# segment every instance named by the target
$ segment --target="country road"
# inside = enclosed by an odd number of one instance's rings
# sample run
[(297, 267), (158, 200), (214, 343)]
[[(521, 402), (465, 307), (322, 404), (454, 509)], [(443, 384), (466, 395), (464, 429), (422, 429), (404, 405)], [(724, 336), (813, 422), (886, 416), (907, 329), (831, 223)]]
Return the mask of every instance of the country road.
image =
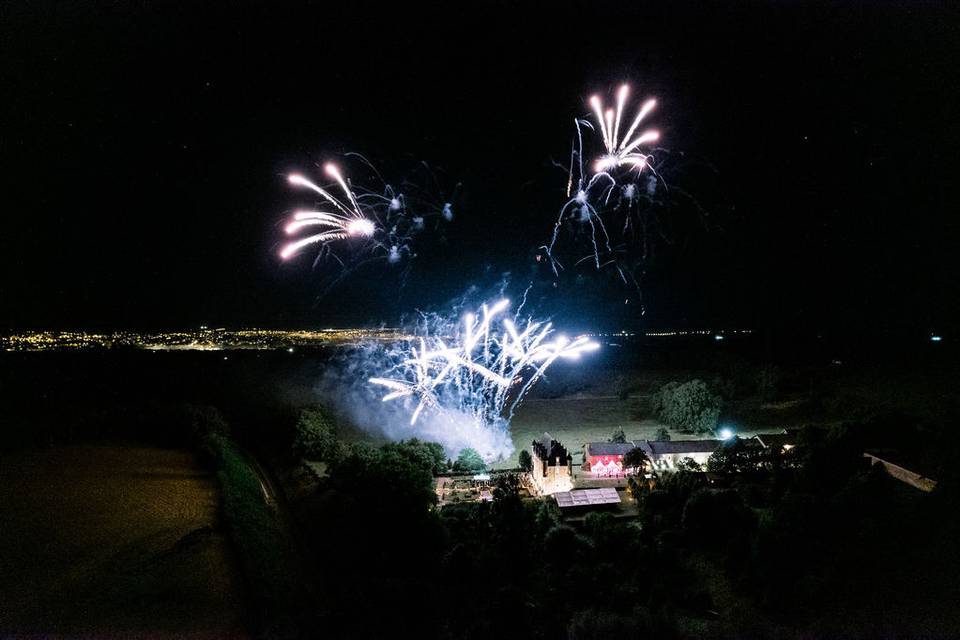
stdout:
[[(265, 503), (273, 512), (287, 541), (290, 548), (298, 557), (303, 566), (314, 566), (316, 552), (302, 536), (302, 531), (298, 526), (291, 512), (285, 494), (277, 489), (277, 485), (272, 474), (249, 449), (244, 448), (243, 452), (256, 474), (261, 487)], [(303, 580), (300, 585), (305, 588), (310, 598), (315, 602), (319, 602), (318, 585), (309, 580)]]
[(244, 450), (244, 454), (250, 462), (257, 476), (263, 495), (265, 503), (275, 511), (278, 511), (277, 498), (277, 493), (273, 485), (271, 477), (262, 466), (258, 459), (248, 450)]

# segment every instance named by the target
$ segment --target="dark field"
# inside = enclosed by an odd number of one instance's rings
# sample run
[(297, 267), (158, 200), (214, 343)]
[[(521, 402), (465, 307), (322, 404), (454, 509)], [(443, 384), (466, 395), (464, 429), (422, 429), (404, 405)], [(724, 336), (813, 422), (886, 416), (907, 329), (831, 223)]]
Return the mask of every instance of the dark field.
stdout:
[(218, 492), (212, 475), (199, 466), (191, 453), (149, 447), (93, 446), (65, 446), (0, 457), (0, 511), (4, 523), (0, 530), (0, 635), (11, 632), (68, 635), (141, 635), (145, 630), (174, 637), (202, 637), (243, 636), (243, 581), (228, 541), (218, 522)]
[[(322, 620), (297, 621), (283, 606), (303, 581), (297, 570), (270, 571), (281, 564), (268, 552), (286, 544), (304, 559), (323, 596), (298, 593), (294, 613), (316, 612), (339, 587), (336, 579), (326, 584), (327, 545), (316, 537), (327, 534), (328, 504), (290, 489), (304, 477), (290, 446), (299, 409), (319, 401), (318, 385), (336, 354), (321, 350), (296, 352), (93, 352), (0, 354), (0, 435), (4, 442), (0, 473), (0, 632), (44, 634), (208, 636), (256, 634), (257, 624), (250, 622), (253, 601), (282, 612), (276, 628), (314, 629)], [(709, 341), (642, 342), (607, 348), (576, 366), (558, 366), (531, 395), (513, 422), (513, 441), (519, 449), (542, 430), (549, 430), (576, 452), (583, 441), (607, 439), (615, 427), (623, 427), (628, 438), (650, 438), (659, 424), (650, 413), (649, 398), (664, 382), (700, 378), (726, 393), (722, 421), (743, 433), (805, 425), (831, 426), (853, 419), (884, 432), (881, 439), (909, 451), (934, 470), (948, 468), (957, 445), (950, 428), (959, 412), (954, 386), (959, 368), (951, 345), (931, 345), (921, 340), (880, 348), (880, 341), (852, 351), (843, 345), (790, 342), (777, 352), (758, 337), (716, 343)], [(250, 452), (280, 479), (280, 519), (265, 512), (255, 474), (244, 470), (248, 490), (234, 501), (235, 530), (223, 525), (224, 501), (211, 465), (196, 454), (202, 450), (184, 417), (191, 407), (217, 407), (239, 452)], [(748, 603), (718, 571), (716, 561), (691, 555), (688, 569), (722, 611), (725, 625)], [(345, 441), (382, 441), (377, 425), (341, 425), (338, 430)], [(760, 398), (752, 382), (763, 367), (776, 367), (778, 384), (769, 397)], [(305, 521), (311, 534), (301, 539), (296, 531)], [(377, 528), (409, 514), (390, 514)], [(263, 537), (265, 521), (279, 531)], [(922, 536), (906, 523), (904, 536)], [(341, 495), (354, 490), (352, 476)], [(255, 511), (262, 520), (243, 520)]]
[[(517, 449), (546, 429), (577, 449), (582, 442), (605, 438), (619, 426), (632, 438), (649, 438), (660, 425), (649, 410), (647, 399), (665, 382), (700, 378), (718, 387), (730, 387), (721, 421), (745, 433), (809, 424), (832, 424), (865, 412), (898, 411), (929, 420), (945, 420), (958, 409), (953, 383), (960, 371), (960, 361), (954, 344), (931, 344), (920, 336), (908, 339), (847, 341), (783, 336), (774, 340), (757, 335), (730, 339), (720, 343), (704, 339), (649, 339), (609, 346), (574, 366), (559, 362), (532, 392), (513, 420), (513, 440)], [(223, 412), (236, 435), (255, 450), (274, 448), (300, 407), (321, 400), (320, 387), (338, 351), (322, 349), (294, 352), (184, 352), (106, 351), (54, 353), (0, 353), (0, 433), (8, 447), (32, 446), (50, 441), (129, 440), (182, 446), (184, 435), (169, 427), (169, 411), (185, 405), (211, 405)], [(775, 368), (778, 380), (771, 398), (758, 398), (750, 387), (759, 369)], [(381, 440), (380, 424), (361, 424), (350, 437)]]

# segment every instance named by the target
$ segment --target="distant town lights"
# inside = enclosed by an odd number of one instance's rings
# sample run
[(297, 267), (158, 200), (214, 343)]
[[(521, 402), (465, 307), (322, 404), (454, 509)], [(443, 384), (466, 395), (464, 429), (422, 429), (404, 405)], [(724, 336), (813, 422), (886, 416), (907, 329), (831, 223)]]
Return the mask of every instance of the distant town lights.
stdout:
[(182, 350), (203, 351), (258, 350), (288, 350), (292, 353), (302, 347), (308, 348), (340, 343), (350, 343), (362, 340), (397, 340), (405, 338), (399, 329), (390, 328), (368, 329), (333, 329), (321, 331), (254, 329), (231, 330), (222, 328), (214, 329), (206, 327), (198, 330), (141, 333), (134, 331), (121, 331), (101, 334), (72, 331), (30, 331), (0, 336), (0, 351), (41, 351), (131, 348), (155, 351), (162, 350), (177, 351)]

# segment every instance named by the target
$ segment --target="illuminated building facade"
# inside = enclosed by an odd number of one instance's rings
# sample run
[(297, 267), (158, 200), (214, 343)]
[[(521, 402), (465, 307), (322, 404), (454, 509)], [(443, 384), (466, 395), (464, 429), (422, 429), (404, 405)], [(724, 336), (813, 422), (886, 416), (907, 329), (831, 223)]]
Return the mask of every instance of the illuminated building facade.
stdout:
[(541, 495), (551, 495), (555, 493), (569, 491), (573, 489), (572, 472), (572, 457), (559, 441), (554, 440), (549, 433), (544, 433), (541, 439), (533, 441), (531, 445), (532, 469), (530, 474), (534, 490)]
[(669, 471), (677, 469), (680, 462), (688, 459), (705, 468), (708, 460), (713, 453), (721, 445), (722, 441), (717, 439), (698, 440), (638, 441), (638, 445), (647, 455), (654, 470)]
[(622, 459), (626, 453), (640, 445), (636, 442), (629, 441), (624, 443), (608, 442), (592, 442), (584, 445), (583, 463), (581, 468), (583, 472), (588, 472), (594, 477), (622, 477), (624, 473)]
[(710, 439), (708, 440), (677, 440), (659, 441), (645, 440), (629, 441), (624, 443), (604, 442), (592, 442), (584, 445), (584, 460), (581, 469), (584, 473), (588, 473), (594, 478), (616, 478), (633, 473), (632, 469), (624, 470), (622, 459), (625, 454), (635, 448), (641, 449), (647, 456), (653, 470), (669, 471), (676, 469), (679, 462), (688, 458), (700, 465), (705, 466), (710, 456), (720, 445), (720, 440)]

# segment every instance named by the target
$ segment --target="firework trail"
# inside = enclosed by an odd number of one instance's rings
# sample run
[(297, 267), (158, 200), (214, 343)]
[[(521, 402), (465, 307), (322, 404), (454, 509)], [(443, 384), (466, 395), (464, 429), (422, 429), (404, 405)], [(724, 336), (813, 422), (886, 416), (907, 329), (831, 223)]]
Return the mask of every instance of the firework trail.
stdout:
[(478, 312), (467, 312), (459, 322), (434, 315), (424, 316), (417, 331), (420, 335), (398, 345), (382, 358), (382, 374), (368, 378), (368, 382), (384, 389), (383, 402), (403, 400), (411, 428), (424, 418), (432, 424), (446, 424), (445, 431), (456, 436), (458, 442), (467, 442), (489, 460), (498, 459), (510, 453), (512, 449), (507, 429), (515, 411), (529, 391), (557, 359), (576, 360), (583, 354), (598, 349), (599, 345), (585, 336), (569, 339), (556, 333), (551, 323), (509, 314), (510, 301), (504, 298), (481, 306)]
[(289, 243), (280, 252), (281, 258), (288, 259), (306, 246), (317, 244), (326, 244), (351, 237), (368, 238), (373, 237), (377, 229), (376, 223), (365, 216), (355, 196), (346, 183), (336, 165), (329, 163), (324, 166), (326, 174), (336, 180), (346, 195), (346, 202), (341, 201), (326, 190), (299, 174), (293, 174), (288, 177), (289, 184), (308, 188), (322, 196), (331, 210), (327, 211), (298, 211), (293, 214), (293, 220), (285, 226), (286, 235), (293, 235), (302, 229), (319, 228), (324, 230)]
[[(574, 236), (585, 236), (590, 245), (591, 253), (575, 262), (592, 261), (597, 271), (612, 264), (624, 283), (637, 284), (631, 269), (624, 268), (623, 257), (627, 252), (629, 241), (636, 235), (635, 222), (640, 201), (637, 181), (645, 167), (653, 173), (642, 188), (647, 194), (656, 189), (657, 174), (651, 164), (652, 155), (640, 151), (643, 147), (658, 140), (660, 135), (656, 130), (637, 131), (643, 121), (656, 105), (654, 98), (644, 102), (622, 136), (624, 109), (629, 93), (629, 85), (622, 85), (617, 93), (615, 109), (605, 109), (599, 96), (595, 95), (588, 100), (597, 124), (587, 119), (575, 119), (576, 139), (571, 151), (567, 185), (567, 201), (560, 209), (548, 244), (542, 246), (555, 277), (564, 266), (557, 256), (557, 244), (564, 226), (572, 227)], [(605, 152), (593, 162), (592, 171), (585, 170), (583, 128), (599, 133)], [(627, 167), (626, 174), (617, 170)]]
[[(619, 135), (624, 104), (629, 93), (629, 85), (622, 85), (618, 92), (616, 110), (610, 109), (604, 110), (600, 97), (595, 95), (590, 98), (590, 104), (594, 111), (606, 151), (606, 153), (595, 162), (594, 169), (596, 173), (608, 172), (625, 165), (640, 171), (645, 167), (650, 156), (638, 151), (641, 146), (659, 140), (659, 133), (654, 130), (648, 130), (634, 138), (633, 136), (643, 119), (657, 105), (654, 99), (647, 100), (642, 106), (626, 133), (621, 139)], [(593, 125), (587, 121), (582, 121), (592, 129)]]

